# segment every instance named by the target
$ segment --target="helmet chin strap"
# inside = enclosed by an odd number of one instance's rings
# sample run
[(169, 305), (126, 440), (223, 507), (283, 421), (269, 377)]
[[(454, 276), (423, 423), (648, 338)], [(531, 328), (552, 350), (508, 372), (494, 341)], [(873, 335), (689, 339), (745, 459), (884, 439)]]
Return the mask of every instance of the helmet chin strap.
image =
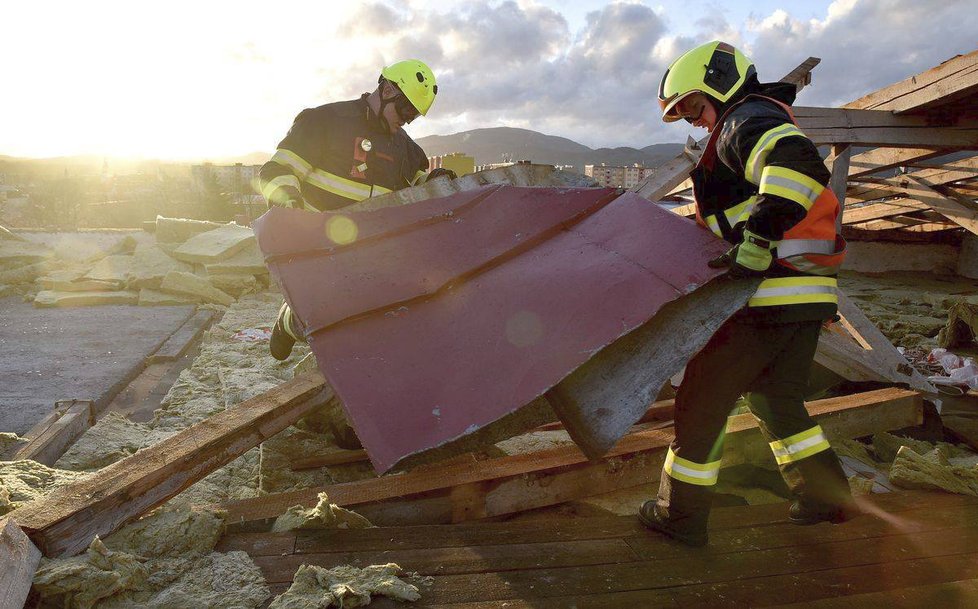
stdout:
[(389, 133), (393, 133), (395, 131), (391, 126), (385, 115), (385, 110), (386, 106), (396, 101), (398, 94), (396, 94), (390, 98), (384, 98), (384, 83), (381, 83), (380, 88), (380, 104), (378, 112), (379, 118), (381, 122), (385, 127)]

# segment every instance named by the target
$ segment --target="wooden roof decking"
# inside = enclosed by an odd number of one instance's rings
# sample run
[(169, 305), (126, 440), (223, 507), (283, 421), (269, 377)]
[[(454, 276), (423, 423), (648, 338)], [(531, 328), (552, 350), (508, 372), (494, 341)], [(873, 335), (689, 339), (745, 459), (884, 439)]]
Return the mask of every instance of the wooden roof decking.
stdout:
[[(978, 606), (978, 589), (972, 580), (978, 572), (978, 498), (929, 492), (897, 492), (870, 496), (867, 513), (843, 525), (793, 526), (786, 521), (786, 503), (714, 509), (711, 519), (711, 545), (702, 549), (687, 548), (646, 530), (634, 517), (608, 517), (568, 520), (541, 520), (279, 533), (230, 534), (221, 541), (218, 551), (244, 550), (254, 558), (276, 594), (286, 590), (301, 563), (330, 567), (349, 564), (356, 566), (395, 562), (407, 571), (433, 576), (434, 582), (411, 607), (449, 609), (524, 609), (652, 607), (771, 607), (818, 601), (822, 607), (864, 606)], [(372, 607), (406, 606), (381, 598)]]

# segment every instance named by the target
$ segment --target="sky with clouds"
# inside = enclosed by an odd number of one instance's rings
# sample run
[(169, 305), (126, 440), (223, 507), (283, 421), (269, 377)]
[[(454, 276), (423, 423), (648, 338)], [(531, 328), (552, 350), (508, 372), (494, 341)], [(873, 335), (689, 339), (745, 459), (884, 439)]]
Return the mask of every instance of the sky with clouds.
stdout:
[(798, 104), (837, 105), (977, 48), (978, 15), (972, 0), (886, 0), (738, 1), (676, 0), (609, 2), (582, 0), (381, 0), (356, 2), (179, 0), (155, 4), (114, 0), (18, 2), (4, 8), (5, 29), (0, 35), (0, 56), (4, 57), (0, 98), (0, 155), (41, 156), (87, 153), (173, 158), (220, 157), (273, 149), (301, 109), (352, 97), (373, 88), (381, 65), (412, 56), (429, 62), (437, 76), (441, 92), (429, 116), (407, 127), (413, 137), (497, 126), (522, 127), (570, 138), (590, 146), (639, 146), (686, 139), (687, 125), (662, 125), (656, 113), (655, 91), (664, 68), (686, 48), (721, 38), (744, 49), (757, 65), (761, 80), (776, 80), (810, 55), (823, 58)]

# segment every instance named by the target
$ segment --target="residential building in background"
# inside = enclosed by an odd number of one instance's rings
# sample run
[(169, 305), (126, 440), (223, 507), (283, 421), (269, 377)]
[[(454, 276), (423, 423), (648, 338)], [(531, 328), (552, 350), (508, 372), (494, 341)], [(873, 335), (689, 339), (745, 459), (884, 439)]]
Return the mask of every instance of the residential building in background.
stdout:
[(261, 165), (246, 165), (239, 163), (232, 165), (215, 165), (208, 163), (194, 165), (190, 168), (193, 187), (199, 192), (204, 191), (209, 180), (213, 179), (227, 193), (235, 196), (240, 195), (252, 195), (257, 194), (255, 187)]
[(653, 172), (654, 168), (634, 164), (630, 166), (610, 166), (602, 164), (600, 165), (585, 165), (583, 174), (596, 180), (601, 186), (623, 188), (632, 188), (640, 183)]
[(446, 155), (429, 157), (429, 171), (436, 168), (442, 168), (454, 171), (457, 176), (461, 176), (476, 172), (475, 159), (472, 157), (460, 152), (456, 152)]

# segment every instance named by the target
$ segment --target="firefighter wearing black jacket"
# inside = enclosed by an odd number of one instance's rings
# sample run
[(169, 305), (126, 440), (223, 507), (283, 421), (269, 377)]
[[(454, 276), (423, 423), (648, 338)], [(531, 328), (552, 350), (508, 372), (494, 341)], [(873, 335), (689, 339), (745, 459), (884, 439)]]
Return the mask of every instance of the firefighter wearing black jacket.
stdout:
[[(456, 177), (453, 172), (441, 168), (427, 173), (428, 161), (424, 152), (401, 127), (429, 111), (438, 90), (434, 75), (427, 65), (417, 60), (405, 60), (383, 68), (375, 91), (354, 100), (333, 103), (301, 111), (272, 158), (260, 169), (259, 185), (268, 204), (317, 212), (338, 210), (366, 199), (418, 184), (439, 176)], [(287, 359), (301, 333), (288, 305), (283, 305), (273, 330), (270, 345), (271, 354), (278, 360)]]
[(722, 325), (704, 348), (690, 360), (676, 398), (675, 437), (665, 460), (658, 496), (643, 505), (638, 515), (645, 525), (689, 545), (705, 545), (712, 490), (718, 479), (725, 422), (737, 399), (744, 395), (768, 440), (784, 478), (797, 499), (789, 509), (789, 520), (796, 524), (844, 521), (856, 513), (845, 474), (822, 429), (808, 415), (803, 401), (822, 323), (836, 316), (838, 300), (836, 275), (845, 255), (845, 243), (838, 233), (839, 203), (828, 185), (830, 176), (815, 146), (797, 127), (789, 108), (795, 97), (795, 85), (758, 83), (753, 63), (737, 49), (723, 42), (711, 42), (685, 53), (670, 66), (660, 83), (659, 100), (665, 122), (683, 119), (712, 133), (692, 176), (699, 223), (734, 245), (727, 253), (709, 262), (712, 268), (728, 267), (731, 277), (757, 276), (764, 277), (747, 306)]

